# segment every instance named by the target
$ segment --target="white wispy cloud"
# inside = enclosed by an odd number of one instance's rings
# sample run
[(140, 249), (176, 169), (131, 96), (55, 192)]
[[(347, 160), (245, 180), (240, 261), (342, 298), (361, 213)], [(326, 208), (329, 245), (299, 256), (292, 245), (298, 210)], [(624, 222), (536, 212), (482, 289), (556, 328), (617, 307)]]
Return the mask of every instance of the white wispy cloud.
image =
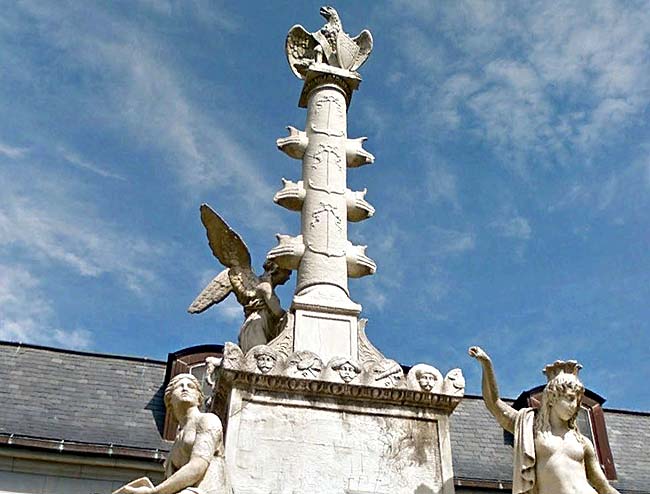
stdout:
[(642, 4), (603, 0), (594, 2), (535, 2), (513, 7), (501, 2), (457, 2), (432, 5), (428, 2), (396, 1), (390, 13), (403, 63), (411, 67), (409, 73), (415, 73), (412, 90), (406, 97), (417, 99), (421, 121), (439, 132), (460, 128), (464, 120), (473, 123), (470, 131), (482, 137), (502, 163), (526, 178), (537, 162), (576, 164), (570, 149), (583, 153), (588, 160), (613, 139), (624, 135), (626, 130), (643, 122), (643, 116), (650, 102), (650, 81), (647, 76), (650, 71), (650, 11)]
[(153, 266), (164, 250), (152, 241), (118, 227), (101, 217), (91, 204), (79, 199), (77, 191), (52, 176), (22, 177), (2, 168), (0, 172), (0, 185), (3, 191), (3, 200), (0, 204), (0, 247), (6, 259), (14, 259), (19, 251), (22, 258), (30, 258), (37, 262), (55, 262), (68, 267), (81, 276), (96, 277), (106, 273), (113, 275), (125, 286), (136, 293), (144, 293), (146, 289), (156, 285), (157, 275)]
[(529, 240), (532, 235), (532, 229), (527, 218), (520, 216), (514, 216), (514, 217), (495, 220), (489, 224), (490, 227), (496, 230), (499, 235), (508, 238), (520, 240)]
[(475, 248), (476, 240), (475, 234), (470, 231), (462, 231), (430, 225), (423, 232), (427, 240), (429, 247), (429, 253), (435, 257), (457, 255), (471, 250)]
[(16, 159), (21, 158), (27, 153), (28, 149), (26, 148), (15, 147), (5, 143), (0, 142), (0, 154), (12, 159)]
[(426, 177), (425, 188), (426, 196), (430, 202), (434, 204), (439, 203), (446, 203), (450, 205), (455, 209), (459, 209), (460, 205), (458, 196), (457, 183), (456, 177), (445, 164), (438, 162), (430, 165), (427, 170)]
[(83, 170), (89, 171), (104, 178), (109, 178), (124, 181), (127, 180), (121, 175), (107, 171), (104, 167), (91, 162), (83, 158), (77, 154), (59, 146), (58, 151), (65, 160), (68, 163)]
[(41, 289), (39, 280), (34, 276), (23, 266), (8, 266), (0, 263), (0, 339), (28, 343), (48, 345), (78, 349), (86, 349), (92, 346), (93, 339), (91, 333), (82, 328), (64, 329), (57, 326), (55, 314), (52, 303)]
[(104, 167), (93, 163), (83, 158), (77, 154), (64, 148), (60, 147), (59, 151), (67, 162), (77, 167), (91, 172), (103, 177), (125, 181), (126, 179), (121, 175), (107, 171)]
[[(122, 128), (133, 142), (160, 157), (156, 162), (176, 177), (185, 194), (193, 199), (208, 192), (225, 191), (241, 198), (240, 204), (250, 215), (250, 227), (267, 230), (269, 223), (283, 224), (277, 210), (266, 207), (276, 188), (268, 183), (249, 148), (249, 143), (242, 139), (238, 129), (246, 126), (238, 112), (222, 110), (217, 120), (196, 97), (186, 73), (187, 67), (173, 61), (169, 41), (126, 16), (119, 15), (117, 11), (95, 5), (90, 12), (74, 2), (51, 5), (35, 2), (24, 2), (19, 7), (35, 22), (40, 38), (55, 49), (62, 64), (74, 64), (76, 70), (93, 82), (92, 90), (72, 97), (68, 104), (77, 106), (77, 111), (91, 117), (98, 130)], [(195, 1), (179, 10), (175, 2), (147, 2), (148, 6), (162, 14), (166, 12), (198, 19), (227, 30), (236, 30), (236, 24), (228, 14), (226, 6), (222, 5), (218, 15), (205, 1)], [(99, 174), (114, 173), (97, 164), (93, 156), (80, 156), (68, 153), (69, 162)], [(37, 77), (38, 67), (30, 66), (30, 60), (20, 60), (21, 65), (27, 65), (22, 72)], [(223, 97), (216, 91), (209, 98)]]

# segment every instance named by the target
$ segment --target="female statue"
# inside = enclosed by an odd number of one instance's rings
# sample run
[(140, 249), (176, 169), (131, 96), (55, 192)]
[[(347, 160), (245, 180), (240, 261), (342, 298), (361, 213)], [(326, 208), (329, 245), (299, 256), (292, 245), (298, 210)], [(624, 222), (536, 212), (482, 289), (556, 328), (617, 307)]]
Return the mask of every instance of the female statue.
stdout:
[(179, 374), (171, 380), (165, 391), (164, 399), (167, 410), (173, 414), (179, 425), (178, 433), (165, 464), (165, 480), (156, 486), (142, 485), (141, 479), (121, 488), (116, 492), (128, 494), (231, 494), (232, 490), (225, 465), (222, 426), (218, 417), (211, 413), (204, 413), (199, 410), (199, 405), (203, 400), (200, 383), (192, 374)]
[(503, 428), (514, 434), (513, 485), (512, 494), (619, 494), (609, 483), (600, 467), (594, 448), (590, 441), (578, 431), (577, 420), (584, 388), (577, 375), (581, 367), (576, 361), (557, 361), (544, 369), (548, 382), (543, 392), (541, 408), (537, 411), (528, 407), (518, 411), (500, 399), (495, 375), (490, 357), (479, 346), (469, 348), (469, 355), (478, 360), (482, 366), (482, 393), (486, 407)]

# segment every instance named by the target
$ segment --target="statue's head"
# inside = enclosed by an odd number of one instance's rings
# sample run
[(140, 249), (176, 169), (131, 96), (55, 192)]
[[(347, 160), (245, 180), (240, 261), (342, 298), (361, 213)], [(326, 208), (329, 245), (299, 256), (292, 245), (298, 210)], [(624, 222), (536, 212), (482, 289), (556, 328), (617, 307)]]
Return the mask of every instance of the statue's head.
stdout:
[(329, 366), (335, 371), (336, 371), (343, 382), (348, 383), (355, 379), (360, 373), (361, 369), (359, 365), (351, 359), (344, 357), (333, 359)]
[(319, 11), (322, 16), (328, 21), (333, 17), (337, 18), (338, 14), (336, 10), (331, 6), (322, 6)]
[(254, 358), (257, 366), (261, 373), (268, 374), (272, 370), (276, 363), (277, 357), (276, 353), (272, 349), (265, 345), (258, 345), (252, 349)]
[(426, 391), (432, 391), (437, 379), (435, 374), (425, 369), (418, 369), (415, 374), (418, 382), (421, 388)]
[(264, 271), (266, 276), (270, 278), (270, 283), (274, 286), (282, 285), (288, 281), (291, 275), (291, 271), (280, 267), (273, 261), (269, 260), (266, 260), (263, 266)]
[(165, 390), (164, 397), (165, 406), (171, 411), (175, 405), (181, 403), (198, 406), (203, 402), (204, 398), (199, 381), (196, 377), (188, 373), (184, 373), (173, 376)]
[(539, 413), (538, 430), (547, 430), (550, 426), (550, 419), (552, 415), (567, 423), (570, 428), (577, 431), (577, 419), (582, 398), (584, 394), (584, 386), (577, 376), (581, 366), (575, 361), (557, 361), (552, 364), (547, 365), (544, 370), (548, 380), (547, 384), (542, 394), (541, 408)]

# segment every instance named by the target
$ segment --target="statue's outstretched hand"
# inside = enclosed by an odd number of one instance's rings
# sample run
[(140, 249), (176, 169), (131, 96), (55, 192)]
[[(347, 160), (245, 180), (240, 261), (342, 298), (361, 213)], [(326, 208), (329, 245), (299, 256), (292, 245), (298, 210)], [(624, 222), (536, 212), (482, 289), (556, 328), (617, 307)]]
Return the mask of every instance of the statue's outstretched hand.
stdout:
[(477, 346), (473, 346), (468, 349), (468, 355), (478, 360), (481, 364), (485, 363), (490, 362), (490, 357), (481, 347)]

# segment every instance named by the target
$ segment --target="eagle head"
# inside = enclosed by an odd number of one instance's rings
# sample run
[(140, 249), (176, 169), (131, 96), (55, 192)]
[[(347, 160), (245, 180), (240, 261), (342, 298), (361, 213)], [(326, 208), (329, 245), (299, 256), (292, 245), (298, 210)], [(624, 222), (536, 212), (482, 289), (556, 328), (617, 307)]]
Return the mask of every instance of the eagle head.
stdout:
[(320, 14), (329, 22), (332, 18), (337, 19), (338, 15), (336, 11), (333, 7), (329, 6), (324, 6), (320, 8)]

